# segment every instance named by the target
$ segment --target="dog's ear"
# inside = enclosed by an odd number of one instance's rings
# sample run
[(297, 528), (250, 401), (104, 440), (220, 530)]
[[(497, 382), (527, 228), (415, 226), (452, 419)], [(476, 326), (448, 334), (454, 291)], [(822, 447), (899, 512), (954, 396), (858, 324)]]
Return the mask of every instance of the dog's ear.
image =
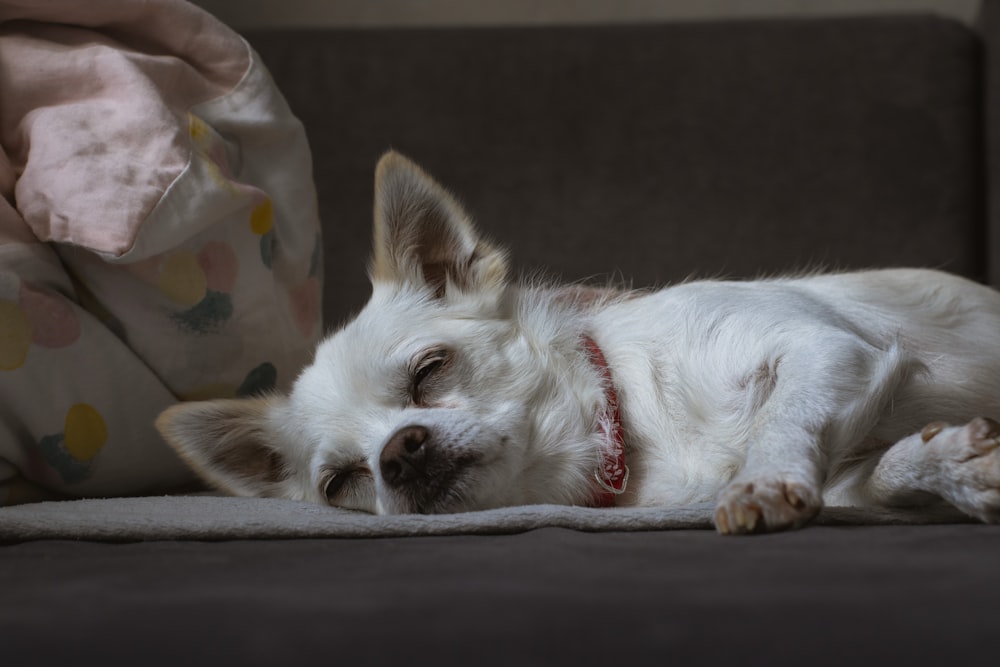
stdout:
[(508, 270), (505, 253), (479, 238), (471, 220), (454, 197), (438, 184), (418, 166), (398, 153), (390, 152), (381, 157), (376, 170), (374, 221), (374, 255), (371, 273), (374, 281), (405, 282), (428, 286), (439, 297), (444, 296), (450, 287), (467, 292), (501, 287), (505, 284)]
[(168, 408), (157, 418), (156, 427), (171, 446), (202, 478), (213, 486), (238, 496), (278, 496), (279, 485), (291, 474), (286, 461), (278, 447), (279, 435), (272, 427), (271, 413), (285, 403), (285, 399), (269, 398), (231, 399), (181, 403)]

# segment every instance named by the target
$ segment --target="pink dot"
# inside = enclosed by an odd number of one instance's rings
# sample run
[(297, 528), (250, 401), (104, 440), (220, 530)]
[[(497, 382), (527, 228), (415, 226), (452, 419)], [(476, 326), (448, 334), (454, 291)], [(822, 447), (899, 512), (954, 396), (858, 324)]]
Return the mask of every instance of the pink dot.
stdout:
[(73, 309), (72, 303), (62, 295), (28, 283), (22, 283), (19, 296), (21, 308), (31, 325), (33, 343), (46, 348), (61, 348), (72, 344), (80, 337), (81, 325)]
[(289, 294), (291, 302), (293, 317), (302, 335), (307, 338), (311, 337), (319, 321), (321, 291), (319, 280), (315, 277), (309, 277), (304, 282), (290, 290)]
[(219, 292), (231, 293), (234, 288), (239, 266), (238, 259), (230, 245), (222, 242), (214, 241), (205, 244), (197, 256), (198, 264), (206, 276), (208, 289)]

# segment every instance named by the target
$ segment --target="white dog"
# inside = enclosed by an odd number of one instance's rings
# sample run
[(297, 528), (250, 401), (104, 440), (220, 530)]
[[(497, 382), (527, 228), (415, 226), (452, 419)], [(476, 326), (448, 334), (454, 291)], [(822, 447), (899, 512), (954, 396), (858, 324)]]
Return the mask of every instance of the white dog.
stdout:
[(377, 513), (439, 513), (538, 503), (667, 507), (714, 500), (716, 527), (725, 534), (799, 527), (827, 504), (858, 507), (927, 505), (944, 501), (983, 521), (1000, 521), (1000, 425), (989, 416), (1000, 418), (1000, 292), (932, 270), (890, 270), (746, 282), (696, 281), (650, 293), (516, 284), (508, 280), (505, 254), (480, 238), (456, 201), (413, 163), (391, 152), (377, 166), (371, 300), (356, 318), (320, 345), (313, 364), (300, 375), (290, 396), (180, 404), (164, 412), (157, 425), (172, 446), (209, 482), (233, 494), (301, 499)]

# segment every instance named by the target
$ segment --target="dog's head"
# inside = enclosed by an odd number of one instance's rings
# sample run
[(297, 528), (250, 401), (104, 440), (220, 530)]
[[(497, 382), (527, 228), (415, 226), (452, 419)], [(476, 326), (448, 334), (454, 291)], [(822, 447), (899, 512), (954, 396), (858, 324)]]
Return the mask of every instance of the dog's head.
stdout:
[(572, 310), (553, 317), (559, 306), (541, 306), (542, 296), (527, 297), (509, 282), (505, 253), (480, 238), (457, 201), (414, 164), (391, 152), (377, 165), (371, 300), (357, 317), (319, 346), (313, 364), (302, 372), (290, 395), (179, 404), (165, 411), (156, 424), (167, 440), (211, 484), (236, 495), (286, 497), (381, 513), (448, 512), (537, 502), (584, 503), (592, 491), (590, 473), (596, 464), (595, 410), (602, 399), (599, 383), (577, 352)]

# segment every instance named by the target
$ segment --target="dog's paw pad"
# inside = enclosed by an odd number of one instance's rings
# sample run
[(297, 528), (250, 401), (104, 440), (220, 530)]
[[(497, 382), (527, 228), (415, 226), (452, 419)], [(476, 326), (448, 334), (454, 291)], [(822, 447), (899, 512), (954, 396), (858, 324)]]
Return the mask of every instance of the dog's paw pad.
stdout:
[(752, 482), (736, 481), (724, 490), (720, 497), (714, 516), (716, 528), (721, 534), (742, 534), (772, 531), (799, 527), (817, 514), (823, 505), (819, 491), (804, 483), (789, 481), (782, 478), (769, 479), (759, 479)]
[(1000, 522), (1000, 423), (990, 418), (979, 417), (962, 426), (949, 428), (929, 444), (939, 449), (942, 465), (941, 489), (942, 495), (964, 512), (983, 521), (995, 523)]
[(1000, 446), (1000, 423), (992, 419), (980, 417), (975, 419), (968, 424), (967, 428), (969, 436), (969, 445), (974, 452), (980, 456), (987, 455)]
[(784, 485), (784, 494), (786, 502), (794, 509), (800, 511), (806, 509), (809, 502), (796, 491), (795, 485)]

